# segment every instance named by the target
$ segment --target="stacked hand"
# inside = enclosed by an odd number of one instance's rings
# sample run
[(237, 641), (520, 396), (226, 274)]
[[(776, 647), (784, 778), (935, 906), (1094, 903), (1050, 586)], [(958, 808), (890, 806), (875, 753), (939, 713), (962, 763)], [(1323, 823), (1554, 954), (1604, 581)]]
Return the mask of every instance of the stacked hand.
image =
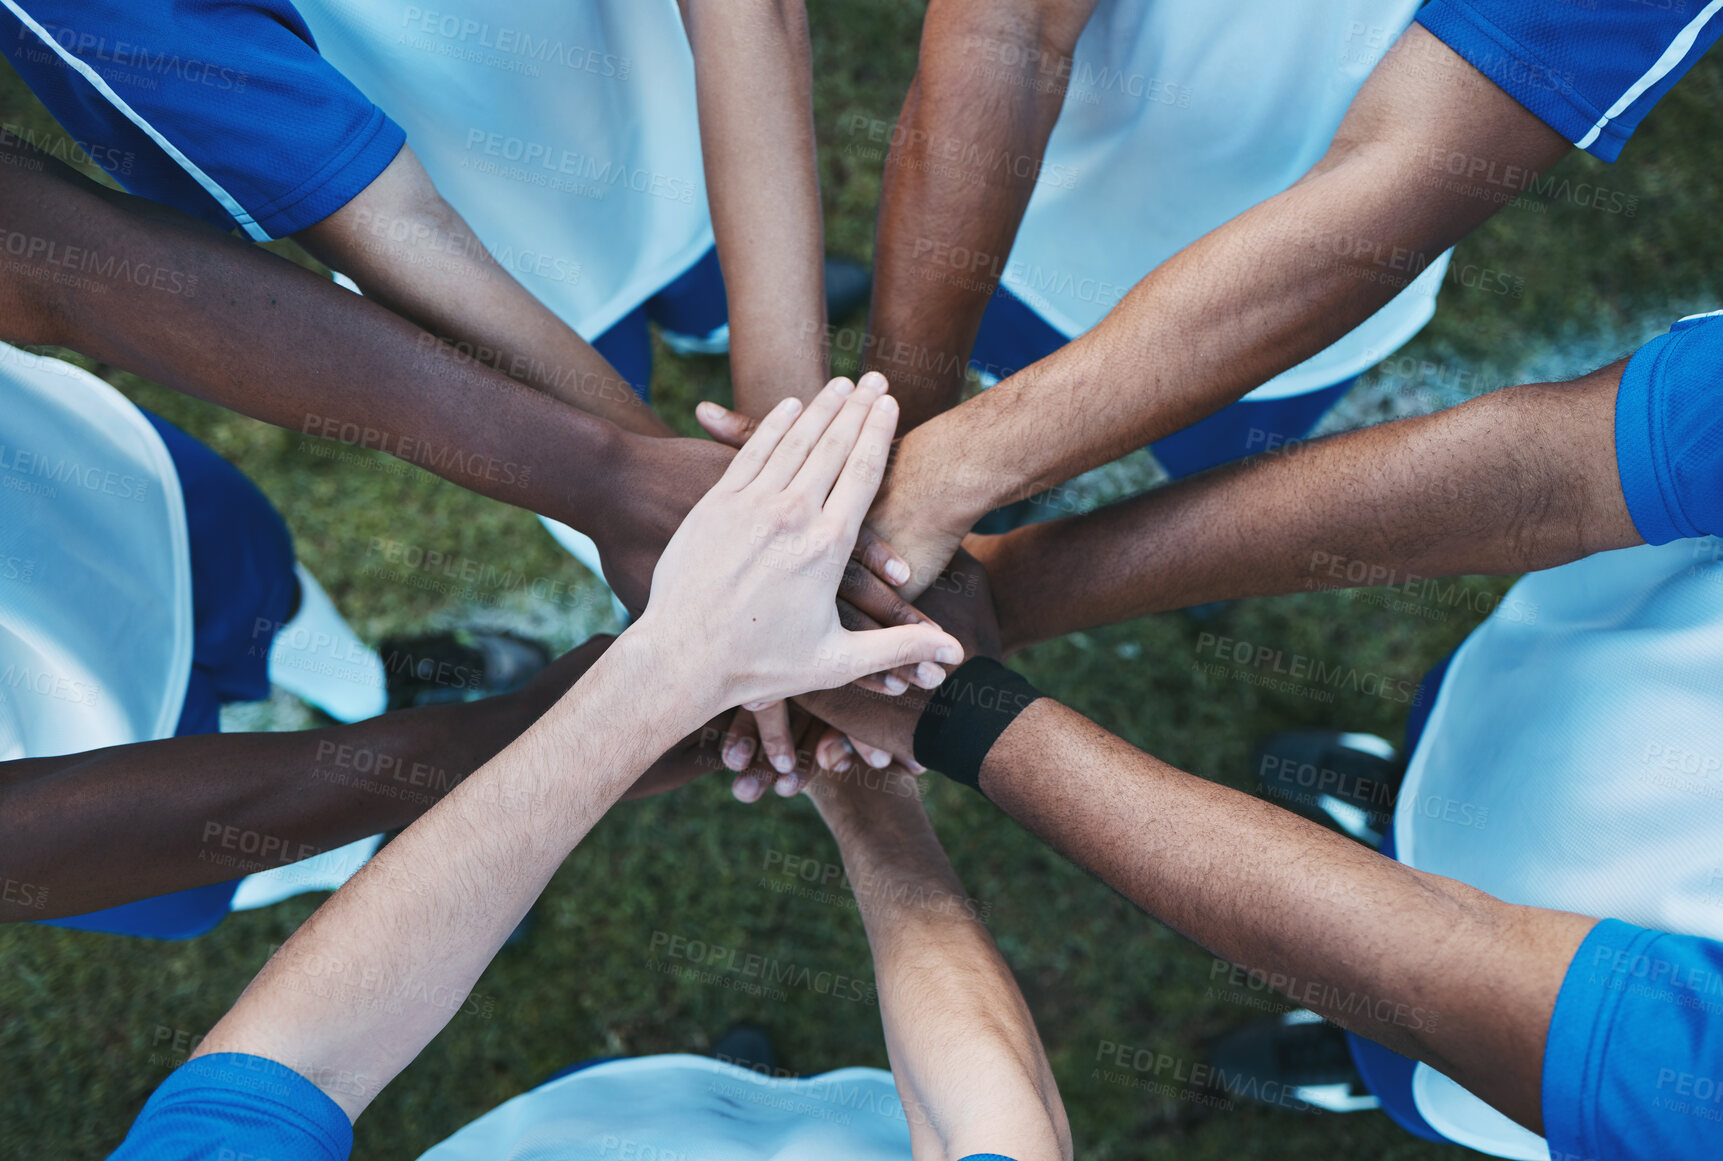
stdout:
[(857, 632), (842, 625), (835, 599), (869, 505), (883, 477), (898, 410), (877, 375), (858, 387), (843, 379), (833, 380), (805, 409), (789, 398), (770, 413), (670, 539), (655, 567), (648, 607), (635, 627), (639, 635), (676, 651), (681, 667), (722, 675), (723, 705), (755, 705), (898, 668), (961, 661), (962, 645), (927, 621)]
[[(938, 502), (916, 503), (915, 484), (897, 477), (887, 479), (868, 517), (879, 559), (908, 565), (889, 574), (898, 591), (861, 608), (840, 599), (840, 613), (846, 626), (858, 630), (930, 619), (945, 624), (931, 609), (936, 606), (962, 617), (958, 624), (977, 623), (970, 641), (987, 635), (978, 622), (993, 620), (980, 565), (968, 556), (952, 561), (965, 530), (941, 526), (935, 517), (943, 510)], [(845, 773), (858, 760), (878, 770), (889, 766), (895, 756), (908, 770), (919, 772), (906, 740), (896, 750), (870, 743), (867, 739), (791, 715), (787, 705), (777, 702), (737, 710), (720, 747), (723, 764), (738, 774), (733, 791), (742, 802), (758, 801), (769, 783), (783, 797), (797, 793), (819, 769)], [(720, 443), (738, 447), (760, 427), (759, 422), (709, 402), (696, 409), (701, 425)], [(858, 690), (897, 696), (912, 687), (934, 689), (945, 674), (937, 666), (924, 665), (857, 681)], [(982, 597), (965, 608), (931, 598), (919, 611), (910, 602), (928, 592), (935, 599), (940, 589), (973, 592), (979, 582)], [(915, 547), (900, 556), (894, 536)], [(883, 380), (876, 372), (862, 377), (864, 387)], [(993, 648), (997, 652), (997, 629), (992, 628)], [(851, 572), (872, 576), (855, 564)], [(985, 614), (971, 611), (985, 604)]]

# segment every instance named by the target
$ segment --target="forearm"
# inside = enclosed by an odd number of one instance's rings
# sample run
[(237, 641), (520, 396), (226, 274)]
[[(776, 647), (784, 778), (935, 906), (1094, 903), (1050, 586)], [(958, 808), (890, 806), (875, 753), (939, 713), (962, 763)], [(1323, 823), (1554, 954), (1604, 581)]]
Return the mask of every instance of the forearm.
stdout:
[(6, 340), (62, 345), (259, 419), (299, 432), (381, 449), (482, 494), (558, 518), (591, 533), (613, 519), (612, 482), (628, 469), (628, 438), (619, 429), (459, 355), (398, 316), (276, 256), (192, 220), (101, 189), (50, 161), (39, 172), (8, 166), (0, 174), (10, 230), (41, 242), (10, 272), (15, 283), (43, 287), (45, 322), (28, 328), (8, 321), (0, 330)]
[[(569, 852), (657, 755), (700, 723), (687, 708), (693, 701), (660, 665), (624, 636), (553, 709), (377, 855), (288, 941), (201, 1044), (198, 1053), (244, 1052), (283, 1062), (310, 1078), (354, 1118), (461, 1008), (475, 981)], [(640, 688), (658, 688), (667, 695), (643, 713), (639, 698)]]
[(868, 366), (885, 374), (904, 405), (903, 431), (957, 404), (968, 358), (1041, 169), (1041, 158), (1064, 101), (1075, 43), (1094, 6), (1093, 0), (1057, 5), (1041, 0), (934, 0), (924, 20), (918, 68), (895, 127), (883, 177), (875, 247), (875, 270)]
[(539, 717), (604, 648), (609, 639), (596, 639), (562, 657), (531, 685), (515, 693), (470, 703), (398, 711), (354, 724), (300, 732), (203, 735), (152, 741), (57, 757), (25, 759), (0, 765), (0, 851), (6, 852), (0, 875), (36, 887), (29, 900), (13, 900), (0, 909), (0, 921), (52, 918), (77, 914), (289, 864), (375, 833), (405, 825), (428, 809)]
[(1007, 651), (1078, 630), (1210, 601), (1367, 585), (1393, 585), (1413, 594), (1427, 578), (1467, 574), (1515, 574), (1559, 565), (1599, 551), (1640, 543), (1619, 482), (1614, 435), (1615, 398), (1624, 363), (1617, 363), (1570, 383), (1511, 387), (1428, 416), (1414, 417), (1298, 445), (1185, 480), (1088, 514), (1031, 526), (974, 544), (987, 566)]
[[(1149, 913), (1332, 1021), (1433, 1066), (1535, 1131), (1542, 1125), (1539, 1100), (1545, 1032), (1569, 962), (1595, 919), (1506, 904), (1458, 882), (1412, 870), (1271, 804), (1168, 767), (1050, 699), (1032, 704), (1001, 736), (981, 768), (981, 788), (1001, 808)], [(1046, 777), (1051, 754), (1058, 755), (1059, 778)]]
[(849, 787), (822, 786), (817, 793), (820, 809), (837, 841), (868, 934), (889, 1055), (919, 1158), (953, 1158), (979, 1152), (1009, 1152), (1013, 1157), (1045, 1161), (1072, 1156), (1068, 1122), (1036, 1028), (1017, 985), (951, 867), (915, 795), (913, 778), (893, 769), (882, 776), (900, 780), (896, 791), (865, 792)]
[(682, 0), (694, 58), (703, 157), (716, 244), (723, 271), (730, 318), (730, 361), (737, 409), (757, 419), (788, 394), (809, 401), (825, 383), (828, 363), (823, 275), (823, 238), (812, 109), (811, 50), (805, 0)]
[(1064, 348), (906, 436), (894, 476), (910, 491), (926, 493), (948, 479), (960, 490), (946, 492), (966, 515), (977, 516), (1004, 502), (1053, 485), (1189, 425), (1330, 345), (1375, 312), (1442, 253), (1492, 214), (1499, 204), (1444, 176), (1436, 161), (1457, 155), (1515, 172), (1541, 171), (1567, 152), (1565, 141), (1415, 24), (1366, 82), (1324, 159), (1294, 186), (1224, 224), (1152, 270), (1100, 324)]
[[(673, 433), (595, 349), (537, 299), (491, 255), (458, 212), (440, 197), (411, 149), (406, 147), (372, 184), (335, 213), (295, 237), (322, 261), (352, 278), (370, 298), (450, 344), (467, 357), (565, 403), (642, 435), (667, 436)], [(551, 267), (560, 272), (567, 260), (555, 259)]]

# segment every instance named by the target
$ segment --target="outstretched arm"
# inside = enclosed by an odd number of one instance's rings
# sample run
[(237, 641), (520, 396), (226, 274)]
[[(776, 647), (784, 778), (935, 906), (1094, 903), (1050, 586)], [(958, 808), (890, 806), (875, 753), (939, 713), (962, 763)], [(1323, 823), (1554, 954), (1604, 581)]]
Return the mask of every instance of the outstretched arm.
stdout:
[(730, 310), (730, 360), (737, 408), (758, 419), (786, 395), (810, 400), (826, 379), (828, 362), (823, 274), (823, 234), (812, 108), (812, 56), (805, 0), (680, 0), (694, 59), (702, 149), (715, 236)]
[[(311, 436), (325, 436), (387, 452), (479, 493), (565, 521), (596, 539), (617, 592), (633, 608), (643, 607), (653, 562), (689, 507), (721, 474), (732, 453), (706, 442), (637, 436), (467, 358), (393, 313), (291, 263), (182, 215), (103, 188), (31, 150), (0, 146), (18, 164), (0, 165), (0, 196), (7, 208), (6, 226), (23, 251), (0, 271), (0, 339), (64, 346), (253, 417)], [(614, 387), (600, 376), (570, 386), (601, 393)]]
[[(981, 767), (981, 789), (1015, 819), (1160, 920), (1337, 1024), (1436, 1068), (1531, 1130), (1542, 1132), (1541, 1087), (1545, 1035), (1571, 959), (1596, 920), (1574, 914), (1510, 905), (1460, 882), (1414, 870), (1262, 800), (1173, 769), (1049, 698), (1027, 709), (1001, 736)], [(1046, 777), (1052, 755), (1057, 755), (1058, 778)]]
[(850, 777), (827, 775), (808, 790), (841, 850), (845, 872), (867, 929), (892, 1072), (904, 1105), (916, 1161), (943, 1161), (976, 1153), (996, 1153), (1027, 1161), (1069, 1161), (1073, 1151), (1068, 1120), (1033, 1019), (1011, 973), (952, 868), (926, 816), (913, 777), (896, 768)]
[(1441, 253), (1490, 216), (1499, 203), (1442, 178), (1433, 161), (1459, 153), (1484, 165), (1543, 171), (1570, 148), (1561, 137), (1421, 27), (1413, 25), (1365, 83), (1323, 159), (1299, 182), (1199, 239), (1145, 277), (1101, 323), (1054, 354), (908, 433), (869, 523), (910, 561), (916, 573), (905, 594), (913, 597), (930, 582), (975, 520), (993, 508), (1073, 477), (1198, 420), (1331, 344), (1371, 315)]
[[(880, 479), (896, 415), (892, 401), (838, 379), (803, 410), (791, 399), (774, 411), (672, 538), (653, 577), (653, 599), (645, 612), (554, 707), (373, 859), (287, 942), (201, 1044), (196, 1056), (233, 1052), (280, 1062), (315, 1084), (353, 1119), (459, 1009), (479, 975), (570, 850), (657, 755), (728, 706), (837, 684), (890, 665), (955, 656), (956, 642), (926, 625), (855, 634), (840, 628), (834, 600), (839, 574)], [(761, 521), (813, 548), (792, 559), (749, 531)], [(150, 1131), (136, 1127), (126, 1143), (147, 1151)]]
[(366, 295), (439, 338), (463, 345), (479, 362), (559, 400), (639, 434), (667, 436), (673, 432), (597, 352), (494, 259), (456, 209), (444, 200), (410, 147), (406, 145), (380, 175), (345, 206), (295, 237), (319, 260), (353, 279)]
[[(1568, 966), (1595, 919), (1562, 912), (1510, 905), (1461, 883), (1412, 869), (1263, 800), (1174, 769), (1050, 698), (1031, 703), (998, 737), (979, 768), (979, 789), (1012, 817), (1153, 916), (1330, 1021), (1431, 1065), (1534, 1131), (1541, 1131), (1540, 1095), (1545, 1036)], [(914, 691), (894, 705), (842, 689), (801, 699), (836, 726), (896, 752), (909, 752), (924, 696)], [(973, 679), (967, 667), (947, 679), (958, 684)]]
[(970, 547), (987, 565), (1007, 651), (1078, 630), (1208, 601), (1367, 585), (1415, 586), (1425, 578), (1463, 574), (1510, 574), (1551, 567), (1600, 551), (1641, 543), (1623, 492), (1615, 445), (1616, 399), (1625, 361), (1570, 382), (1514, 386), (1428, 416), (1414, 417), (1265, 453), (1089, 513), (1030, 526), (996, 537), (974, 537)]
[[(1097, 0), (932, 0), (924, 20), (917, 70), (893, 131), (883, 179), (875, 246), (876, 277), (870, 322), (869, 367), (885, 373), (905, 402), (905, 430), (957, 404), (978, 330), (1041, 170), (1041, 160), (1070, 83), (1072, 54)], [(935, 241), (950, 252), (980, 257), (961, 271), (931, 269), (925, 256)]]
[[(358, 723), (299, 732), (220, 734), (176, 738), (0, 764), (0, 876), (31, 888), (9, 892), (0, 906), (0, 923), (79, 914), (286, 865), (378, 832), (404, 826), (426, 811), (545, 712), (607, 647), (611, 639), (601, 636), (563, 655), (524, 689), (480, 701), (397, 711)], [(714, 728), (661, 756), (625, 797), (669, 790), (716, 766)]]

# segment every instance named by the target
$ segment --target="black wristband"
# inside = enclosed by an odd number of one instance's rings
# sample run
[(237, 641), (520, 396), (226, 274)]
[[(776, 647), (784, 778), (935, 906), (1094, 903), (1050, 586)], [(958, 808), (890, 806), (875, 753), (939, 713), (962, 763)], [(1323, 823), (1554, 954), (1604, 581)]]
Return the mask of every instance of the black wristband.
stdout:
[(912, 736), (916, 761), (980, 792), (979, 773), (985, 757), (1002, 734), (1030, 704), (1045, 696), (1019, 674), (991, 658), (978, 657), (965, 662), (945, 679), (923, 710)]

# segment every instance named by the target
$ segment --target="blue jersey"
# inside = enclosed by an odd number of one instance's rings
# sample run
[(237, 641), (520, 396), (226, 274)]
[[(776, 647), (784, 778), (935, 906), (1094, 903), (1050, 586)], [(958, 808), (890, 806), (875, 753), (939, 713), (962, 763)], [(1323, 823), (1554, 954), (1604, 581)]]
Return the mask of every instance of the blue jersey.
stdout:
[(1567, 140), (1605, 161), (1614, 161), (1645, 115), (1723, 32), (1723, 0), (1592, 0), (1557, 4), (1548, 0), (1431, 0), (1419, 13), (1416, 21)]
[[(524, 1152), (586, 1157), (710, 1157), (732, 1159), (778, 1156), (789, 1139), (808, 1149), (844, 1156), (847, 1144), (865, 1156), (910, 1155), (908, 1127), (888, 1073), (859, 1068), (800, 1079), (768, 1078), (705, 1058), (662, 1056), (598, 1062), (555, 1077), (480, 1118), (425, 1154), (424, 1158), (522, 1156)], [(316, 1084), (283, 1064), (259, 1056), (231, 1053), (198, 1057), (181, 1066), (156, 1089), (111, 1161), (211, 1161), (214, 1157), (279, 1161), (347, 1161), (354, 1141), (346, 1113)], [(817, 1116), (824, 1101), (843, 1101), (844, 1119)], [(639, 1139), (643, 1114), (667, 1135)], [(971, 1154), (961, 1161), (1012, 1161), (999, 1154)], [(359, 1087), (359, 1077), (330, 1076), (330, 1085)], [(688, 1140), (709, 1142), (706, 1149), (690, 1149)], [(862, 1108), (881, 1113), (850, 1120)]]
[(1571, 963), (1562, 986), (1546, 1040), (1542, 1092), (1545, 1133), (1553, 1159), (1619, 1158), (1628, 1161), (1669, 1161), (1723, 1157), (1723, 944), (1702, 938), (1651, 931), (1615, 920), (1604, 920), (1592, 929)]
[(403, 131), (321, 57), (301, 15), (285, 0), (0, 0), (0, 42), (23, 80), (90, 157), (126, 190), (260, 240), (289, 235), (321, 221), (360, 193), (393, 160), (406, 139)]
[(1679, 320), (1670, 331), (1646, 344), (1629, 360), (1618, 389), (1615, 424), (1616, 452), (1622, 487), (1635, 528), (1649, 544), (1664, 544), (1673, 540), (1723, 534), (1723, 310)]

